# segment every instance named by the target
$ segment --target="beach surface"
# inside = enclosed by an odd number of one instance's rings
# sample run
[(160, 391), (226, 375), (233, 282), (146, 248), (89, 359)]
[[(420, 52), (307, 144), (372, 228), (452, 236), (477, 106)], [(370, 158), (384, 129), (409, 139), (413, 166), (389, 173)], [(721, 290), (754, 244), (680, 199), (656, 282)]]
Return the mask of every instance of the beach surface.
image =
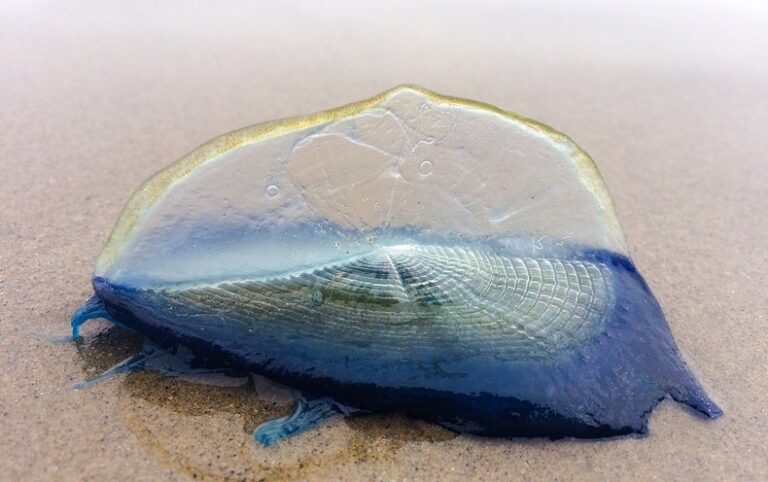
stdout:
[[(506, 2), (340, 2), (327, 7), (315, 2), (238, 3), (144, 2), (5, 2), (0, 5), (0, 435), (0, 481), (380, 480), (768, 480), (768, 124), (768, 9), (758, 2), (722, 3), (643, 2), (639, 4)], [(208, 139), (246, 125), (313, 112), (360, 100), (403, 83), (417, 84), (440, 93), (484, 101), (546, 123), (569, 135), (595, 159), (614, 197), (632, 256), (660, 302), (685, 359), (726, 415), (710, 421), (667, 399), (651, 415), (648, 436), (593, 441), (499, 440), (463, 436), (397, 415), (356, 417), (331, 423), (267, 449), (254, 443), (250, 433), (260, 422), (291, 410), (284, 392), (261, 381), (258, 390), (244, 380), (208, 376), (170, 377), (150, 372), (132, 372), (79, 391), (72, 387), (136, 352), (141, 341), (101, 320), (87, 324), (82, 343), (64, 342), (72, 312), (91, 294), (90, 277), (96, 257), (125, 201), (142, 181)]]

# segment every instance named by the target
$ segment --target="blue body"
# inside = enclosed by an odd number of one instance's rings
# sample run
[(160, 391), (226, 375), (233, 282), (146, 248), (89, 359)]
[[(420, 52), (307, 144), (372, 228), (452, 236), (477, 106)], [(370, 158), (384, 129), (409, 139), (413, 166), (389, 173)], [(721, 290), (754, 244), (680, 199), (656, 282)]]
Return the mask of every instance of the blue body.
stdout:
[(628, 257), (598, 250), (582, 253), (578, 256), (607, 264), (613, 273), (614, 301), (599, 332), (587, 343), (545, 360), (505, 360), (487, 356), (481, 357), (455, 349), (449, 352), (436, 349), (401, 355), (368, 346), (343, 346), (283, 335), (277, 325), (271, 333), (244, 333), (242, 326), (212, 314), (168, 305), (158, 293), (112, 285), (102, 278), (93, 278), (96, 295), (113, 321), (141, 333), (159, 345), (171, 349), (181, 344), (193, 352), (201, 364), (211, 367), (225, 367), (254, 372), (304, 392), (327, 396), (345, 405), (376, 412), (402, 411), (458, 431), (495, 436), (598, 437), (645, 432), (648, 418), (654, 406), (668, 395), (710, 417), (719, 416), (721, 410), (710, 400), (684, 364), (658, 303)]

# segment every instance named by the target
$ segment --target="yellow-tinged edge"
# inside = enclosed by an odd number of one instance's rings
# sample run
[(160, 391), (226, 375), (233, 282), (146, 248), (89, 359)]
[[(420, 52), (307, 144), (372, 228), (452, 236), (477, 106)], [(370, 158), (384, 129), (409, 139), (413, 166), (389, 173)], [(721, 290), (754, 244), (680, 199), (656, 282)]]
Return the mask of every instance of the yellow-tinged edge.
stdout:
[(587, 186), (600, 202), (604, 220), (618, 237), (615, 241), (623, 252), (627, 252), (626, 245), (611, 196), (595, 163), (588, 154), (566, 135), (542, 123), (482, 102), (454, 97), (441, 95), (415, 85), (401, 85), (371, 98), (336, 108), (312, 114), (265, 122), (233, 131), (208, 141), (142, 183), (125, 205), (97, 260), (96, 271), (100, 272), (113, 263), (128, 241), (142, 214), (147, 212), (170, 186), (184, 178), (205, 162), (241, 146), (298, 130), (336, 121), (342, 118), (355, 115), (380, 104), (386, 99), (402, 91), (415, 91), (435, 102), (490, 111), (511, 120), (523, 123), (541, 132), (568, 149), (577, 167), (587, 182)]

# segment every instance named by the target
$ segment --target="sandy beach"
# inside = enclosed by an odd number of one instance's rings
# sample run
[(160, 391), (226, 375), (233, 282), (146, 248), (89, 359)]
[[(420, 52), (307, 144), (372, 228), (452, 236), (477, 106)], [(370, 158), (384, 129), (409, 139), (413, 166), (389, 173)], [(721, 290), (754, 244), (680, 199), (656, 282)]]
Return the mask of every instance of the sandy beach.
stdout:
[[(309, 1), (204, 5), (185, 2), (120, 4), (11, 2), (0, 5), (0, 396), (0, 481), (134, 480), (139, 481), (350, 480), (768, 480), (768, 211), (768, 63), (768, 9), (754, 2), (730, 6), (721, 3), (559, 4), (453, 3), (339, 3), (324, 7)], [(96, 257), (125, 201), (143, 180), (202, 143), (218, 135), (254, 123), (314, 112), (366, 98), (402, 83), (414, 83), (444, 94), (479, 100), (540, 120), (568, 134), (596, 160), (616, 203), (632, 257), (659, 300), (686, 360), (726, 415), (708, 421), (667, 399), (652, 414), (648, 436), (593, 441), (501, 440), (460, 436), (439, 427), (390, 414), (340, 419), (267, 449), (254, 443), (250, 433), (260, 422), (291, 410), (284, 392), (263, 383), (258, 392), (247, 380), (210, 377), (173, 378), (152, 372), (132, 372), (79, 391), (72, 386), (138, 351), (141, 341), (101, 320), (89, 323), (82, 342), (56, 342), (69, 333), (69, 316), (91, 294), (90, 277)]]

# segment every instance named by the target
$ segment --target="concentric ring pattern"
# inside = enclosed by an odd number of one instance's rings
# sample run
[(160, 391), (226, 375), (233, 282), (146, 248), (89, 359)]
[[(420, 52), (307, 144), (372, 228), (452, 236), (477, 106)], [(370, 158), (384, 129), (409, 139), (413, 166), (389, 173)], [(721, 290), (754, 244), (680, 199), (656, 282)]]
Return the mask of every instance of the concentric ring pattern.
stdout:
[(380, 248), (368, 254), (306, 272), (271, 279), (230, 281), (205, 286), (161, 290), (159, 294), (180, 307), (231, 320), (249, 331), (259, 333), (279, 331), (287, 336), (296, 335), (307, 336), (328, 342), (366, 346), (379, 345), (388, 350), (408, 352), (424, 348), (459, 349), (482, 355), (490, 353), (507, 358), (538, 358), (556, 354), (564, 348), (578, 344), (594, 333), (610, 302), (610, 271), (597, 263), (579, 259), (515, 257), (459, 246), (421, 245), (400, 245)]

